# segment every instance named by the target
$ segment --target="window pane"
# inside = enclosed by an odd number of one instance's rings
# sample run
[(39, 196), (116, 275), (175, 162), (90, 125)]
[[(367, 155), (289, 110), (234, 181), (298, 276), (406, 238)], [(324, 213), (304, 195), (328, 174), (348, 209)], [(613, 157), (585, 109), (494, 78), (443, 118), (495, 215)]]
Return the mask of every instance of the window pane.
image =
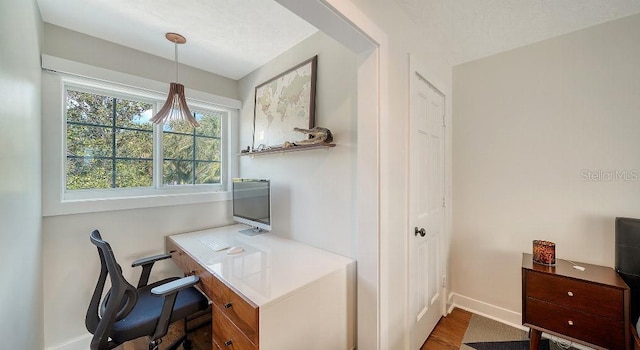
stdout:
[(220, 140), (216, 139), (200, 137), (196, 137), (196, 160), (220, 161)]
[(112, 128), (69, 124), (67, 124), (67, 156), (84, 156), (93, 157), (110, 156), (112, 151)]
[(153, 185), (153, 165), (152, 160), (141, 161), (137, 160), (116, 160), (116, 187), (120, 188), (127, 187), (149, 187)]
[(163, 138), (163, 147), (164, 159), (168, 159), (191, 160), (193, 157), (193, 135), (183, 135), (167, 133), (164, 133)]
[(194, 112), (197, 121), (199, 122), (200, 126), (196, 128), (196, 134), (201, 135), (215, 137), (219, 138), (221, 134), (221, 119), (222, 113), (218, 112), (207, 112), (203, 113), (199, 112)]
[(66, 168), (67, 177), (66, 182), (66, 189), (98, 189), (111, 188), (112, 164), (110, 160), (88, 158), (75, 158), (67, 159)]
[(139, 129), (152, 130), (153, 126), (149, 119), (153, 116), (152, 105), (148, 103), (122, 99), (116, 99), (116, 126), (130, 128)]
[(163, 161), (163, 183), (169, 185), (180, 185), (193, 184), (193, 162), (189, 161)]
[(163, 130), (168, 132), (172, 132), (192, 135), (193, 133), (194, 128), (188, 121), (178, 120), (172, 120), (165, 124), (164, 125)]
[(220, 163), (215, 162), (215, 163), (202, 162), (198, 162), (196, 169), (196, 184), (207, 184), (220, 183)]
[(67, 90), (66, 103), (67, 115), (66, 117), (67, 121), (78, 122), (90, 124), (107, 125), (111, 125), (112, 121), (113, 98), (108, 96), (94, 94), (90, 93), (71, 90)]
[(153, 136), (152, 132), (143, 131), (121, 130), (123, 129), (117, 131), (116, 138), (116, 157), (137, 158), (143, 158), (152, 159), (153, 155)]
[[(152, 125), (149, 121), (152, 105), (148, 103), (127, 99), (121, 99), (110, 96), (72, 90), (67, 90), (66, 104), (67, 108), (67, 166), (66, 190), (83, 189), (96, 189), (122, 187), (153, 186), (153, 140)], [(117, 147), (113, 149), (114, 140)]]

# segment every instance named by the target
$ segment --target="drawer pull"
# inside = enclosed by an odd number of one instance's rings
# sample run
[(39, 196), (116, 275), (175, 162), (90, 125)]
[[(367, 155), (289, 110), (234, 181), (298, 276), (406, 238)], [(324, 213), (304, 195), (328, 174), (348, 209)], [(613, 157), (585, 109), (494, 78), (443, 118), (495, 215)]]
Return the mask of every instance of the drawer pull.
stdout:
[(224, 342), (225, 347), (228, 347), (232, 345), (233, 344), (232, 340), (228, 340)]
[(569, 320), (568, 323), (569, 326), (573, 326), (574, 324), (575, 323), (571, 320)]
[(222, 306), (226, 309), (228, 309), (232, 307), (233, 306), (231, 302), (225, 304)]
[(567, 293), (569, 297), (573, 297), (574, 295), (574, 293), (570, 291)]

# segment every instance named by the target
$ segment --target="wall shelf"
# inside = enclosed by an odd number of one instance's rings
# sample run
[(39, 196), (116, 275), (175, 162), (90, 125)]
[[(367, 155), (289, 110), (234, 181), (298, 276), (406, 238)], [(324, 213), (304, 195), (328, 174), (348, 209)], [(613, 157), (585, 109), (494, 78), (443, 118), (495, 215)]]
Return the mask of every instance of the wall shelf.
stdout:
[(281, 147), (277, 148), (273, 148), (265, 150), (249, 152), (241, 153), (238, 155), (243, 156), (258, 156), (270, 154), (283, 153), (302, 151), (317, 149), (328, 149), (336, 146), (337, 145), (332, 143), (328, 144), (323, 143), (321, 144), (306, 145), (294, 146), (286, 148)]

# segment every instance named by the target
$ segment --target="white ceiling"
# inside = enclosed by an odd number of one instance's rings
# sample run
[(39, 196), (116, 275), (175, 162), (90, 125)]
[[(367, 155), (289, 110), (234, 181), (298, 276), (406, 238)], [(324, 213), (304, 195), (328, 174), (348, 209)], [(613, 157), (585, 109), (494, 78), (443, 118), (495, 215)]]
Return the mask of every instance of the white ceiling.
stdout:
[(318, 30), (272, 0), (37, 0), (43, 21), (172, 60), (174, 59), (174, 45), (165, 38), (165, 32), (176, 32), (187, 38), (187, 43), (178, 47), (179, 62), (194, 67), (234, 79), (239, 79), (313, 34)]
[(455, 65), (491, 55), (612, 20), (640, 12), (640, 0), (395, 0), (409, 17), (428, 35), (437, 38), (449, 53), (449, 63)]
[[(173, 45), (163, 37), (166, 32), (177, 32), (187, 37), (187, 44), (179, 46), (179, 62), (234, 79), (239, 79), (316, 32), (316, 28), (296, 16), (273, 0), (37, 0), (44, 21), (172, 60), (174, 53)], [(455, 65), (640, 12), (640, 0), (394, 0), (428, 37), (434, 38), (442, 44), (450, 63)]]

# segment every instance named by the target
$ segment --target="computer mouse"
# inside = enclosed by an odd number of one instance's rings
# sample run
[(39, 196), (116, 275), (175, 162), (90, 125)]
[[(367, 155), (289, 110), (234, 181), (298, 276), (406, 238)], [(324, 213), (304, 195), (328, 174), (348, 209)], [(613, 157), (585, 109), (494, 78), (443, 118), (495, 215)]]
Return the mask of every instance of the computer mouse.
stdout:
[(227, 254), (236, 254), (240, 253), (244, 251), (244, 248), (235, 246), (233, 247), (232, 247), (227, 250)]

